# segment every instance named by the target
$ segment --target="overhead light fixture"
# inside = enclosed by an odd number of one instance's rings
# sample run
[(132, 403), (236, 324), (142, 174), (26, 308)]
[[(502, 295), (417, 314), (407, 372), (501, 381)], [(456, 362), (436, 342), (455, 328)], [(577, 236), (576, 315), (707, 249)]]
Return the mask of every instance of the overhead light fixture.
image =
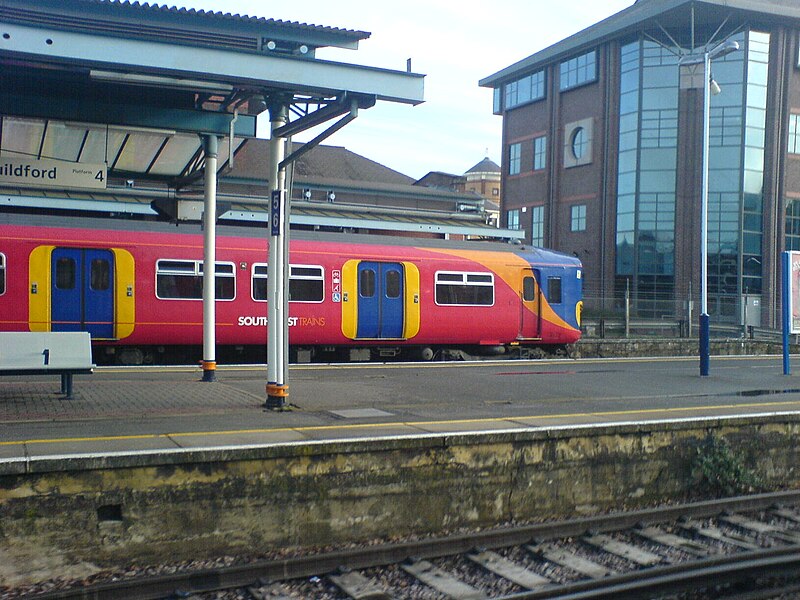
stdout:
[(133, 85), (159, 87), (164, 87), (189, 91), (204, 91), (225, 94), (231, 93), (234, 89), (232, 85), (211, 81), (184, 79), (134, 73), (127, 73), (112, 71), (90, 70), (90, 77), (95, 80)]

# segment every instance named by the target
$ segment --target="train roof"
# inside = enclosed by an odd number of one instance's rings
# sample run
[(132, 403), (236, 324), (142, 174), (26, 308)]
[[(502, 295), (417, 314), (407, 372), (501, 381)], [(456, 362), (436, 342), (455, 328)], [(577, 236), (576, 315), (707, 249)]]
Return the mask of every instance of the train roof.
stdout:
[[(291, 230), (290, 239), (311, 242), (404, 246), (419, 248), (431, 248), (509, 252), (521, 255), (533, 262), (555, 262), (580, 266), (580, 260), (574, 256), (548, 249), (515, 242), (504, 242), (485, 240), (460, 240), (382, 235), (299, 230)], [(69, 216), (37, 215), (21, 213), (8, 213), (0, 211), (0, 225), (35, 226), (100, 229), (180, 235), (202, 235), (200, 224), (183, 223), (179, 226), (163, 221), (147, 221), (112, 218), (97, 218), (82, 216)], [(251, 238), (263, 236), (266, 240), (269, 236), (265, 226), (258, 227), (241, 225), (217, 224), (217, 236), (234, 236)]]

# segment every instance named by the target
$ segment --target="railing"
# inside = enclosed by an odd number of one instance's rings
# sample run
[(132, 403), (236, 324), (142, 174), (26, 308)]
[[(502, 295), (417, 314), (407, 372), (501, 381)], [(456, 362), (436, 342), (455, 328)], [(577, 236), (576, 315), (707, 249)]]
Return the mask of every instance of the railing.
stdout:
[[(584, 297), (584, 309), (582, 321), (583, 336), (587, 338), (646, 338), (651, 337), (674, 338), (697, 338), (698, 331), (699, 301), (688, 299), (681, 301), (671, 297), (639, 299), (626, 294), (619, 297), (607, 297), (603, 299), (591, 295)], [(711, 324), (711, 336), (718, 338), (733, 338), (780, 342), (782, 334), (779, 319), (765, 312), (758, 302), (755, 309), (752, 305), (753, 296), (722, 296), (709, 301), (709, 308)], [(759, 326), (765, 322), (776, 323), (774, 328)]]

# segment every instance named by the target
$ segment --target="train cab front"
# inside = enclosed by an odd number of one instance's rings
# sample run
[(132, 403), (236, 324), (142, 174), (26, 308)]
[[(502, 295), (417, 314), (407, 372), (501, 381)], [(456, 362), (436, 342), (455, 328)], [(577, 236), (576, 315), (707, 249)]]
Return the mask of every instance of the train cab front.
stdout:
[(580, 261), (575, 257), (549, 251), (541, 250), (531, 262), (541, 294), (541, 303), (539, 311), (541, 322), (541, 335), (544, 343), (553, 344), (569, 344), (578, 341), (581, 335), (581, 322), (583, 306), (583, 267)]

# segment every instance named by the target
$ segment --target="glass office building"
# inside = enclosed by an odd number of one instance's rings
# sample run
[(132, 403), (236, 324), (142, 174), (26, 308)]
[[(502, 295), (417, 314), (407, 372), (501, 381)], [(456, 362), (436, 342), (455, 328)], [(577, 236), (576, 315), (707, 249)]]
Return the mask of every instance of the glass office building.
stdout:
[[(775, 0), (639, 0), (628, 9), (496, 73), (480, 83), (495, 90), (495, 113), (504, 117), (504, 146), (516, 169), (504, 169), (502, 214), (530, 214), (534, 207), (541, 220), (535, 224), (523, 219), (517, 224), (542, 244), (580, 257), (584, 264), (587, 308), (612, 308), (628, 297), (634, 316), (653, 319), (695, 317), (699, 311), (703, 156), (708, 157), (707, 286), (709, 315), (717, 323), (778, 327), (780, 319), (780, 251), (800, 249), (800, 8)], [(539, 84), (536, 95), (505, 97), (513, 82), (534, 75)], [(702, 56), (728, 41), (736, 41), (739, 49), (712, 59), (710, 73), (703, 73)], [(705, 76), (710, 79), (709, 144), (706, 154), (703, 142)], [(546, 155), (526, 156), (527, 139), (547, 139)], [(586, 230), (574, 228), (575, 208), (586, 215)], [(581, 158), (574, 151), (577, 139), (581, 140)], [(533, 169), (534, 158), (547, 169)]]

